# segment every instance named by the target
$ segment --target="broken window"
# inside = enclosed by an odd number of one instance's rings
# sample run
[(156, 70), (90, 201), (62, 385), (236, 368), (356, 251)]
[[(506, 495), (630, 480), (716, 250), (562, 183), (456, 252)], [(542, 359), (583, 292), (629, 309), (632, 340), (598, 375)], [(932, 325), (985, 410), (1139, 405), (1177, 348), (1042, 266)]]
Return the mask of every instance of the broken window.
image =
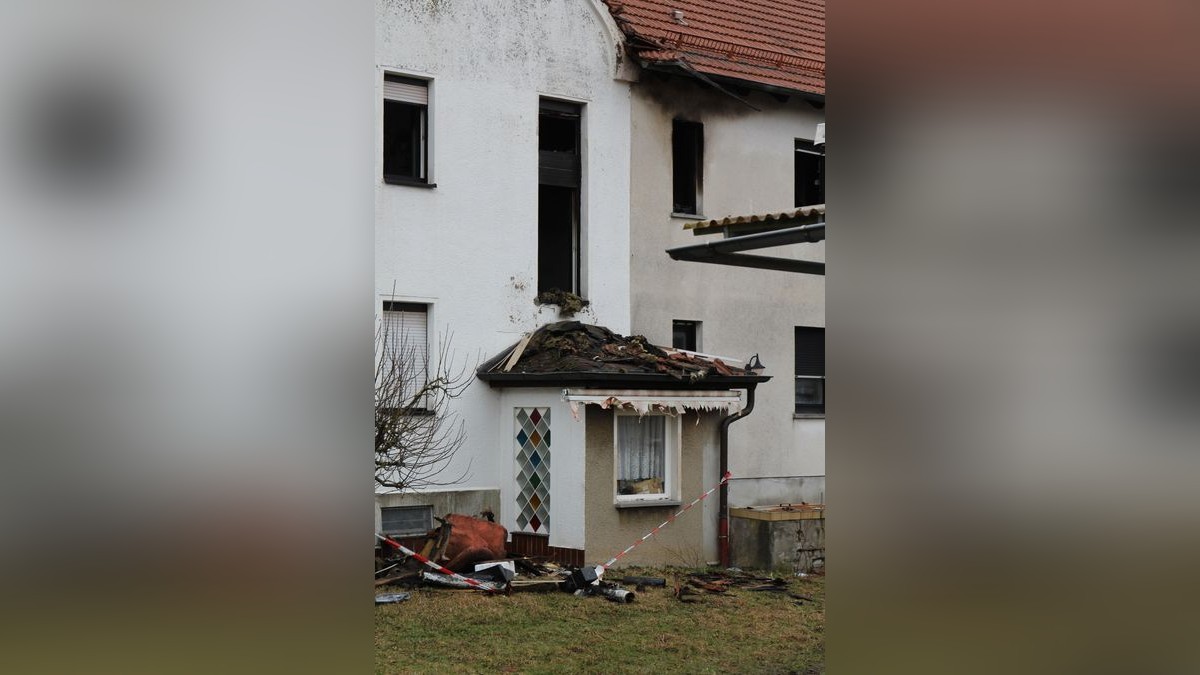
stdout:
[(797, 139), (795, 143), (795, 166), (794, 170), (795, 186), (795, 206), (806, 206), (825, 203), (824, 184), (824, 153), (823, 146), (819, 146), (809, 141)]
[(581, 267), (580, 199), (581, 175), (581, 105), (542, 98), (539, 111), (538, 287), (539, 293), (556, 290), (582, 294), (580, 281)]
[(378, 378), (384, 380), (376, 386), (388, 395), (387, 407), (425, 409), (424, 401), (413, 401), (414, 397), (424, 386), (428, 379), (428, 305), (420, 303), (389, 301), (384, 301), (381, 322), (380, 356), (381, 362)]
[(673, 213), (698, 215), (700, 211), (700, 197), (702, 188), (703, 140), (703, 124), (676, 119), (673, 122), (672, 135), (673, 185)]
[(616, 500), (618, 504), (642, 501), (660, 501), (676, 499), (676, 485), (675, 472), (678, 461), (678, 418), (660, 414), (639, 415), (618, 413), (615, 417), (616, 457), (617, 470), (616, 485)]
[(699, 335), (701, 322), (697, 321), (683, 320), (673, 320), (673, 329), (672, 346), (677, 349), (681, 349), (691, 351), (699, 351)]
[(385, 182), (399, 184), (428, 184), (428, 83), (422, 80), (387, 74), (384, 83), (383, 148), (383, 175)]
[(795, 327), (795, 414), (825, 414), (825, 329), (820, 327)]
[(384, 534), (392, 536), (414, 536), (423, 535), (433, 528), (433, 512), (431, 504), (415, 506), (381, 507), (382, 530)]

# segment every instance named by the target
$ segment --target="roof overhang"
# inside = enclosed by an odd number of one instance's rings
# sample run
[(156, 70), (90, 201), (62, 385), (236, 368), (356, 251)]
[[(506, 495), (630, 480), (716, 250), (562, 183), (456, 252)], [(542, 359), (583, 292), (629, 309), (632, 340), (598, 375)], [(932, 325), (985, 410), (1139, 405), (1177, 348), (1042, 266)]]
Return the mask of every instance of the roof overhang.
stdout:
[(680, 415), (690, 410), (699, 412), (716, 411), (727, 415), (743, 411), (744, 405), (740, 392), (725, 390), (705, 390), (687, 391), (663, 390), (575, 389), (563, 389), (562, 398), (569, 403), (573, 416), (578, 417), (580, 407), (586, 405), (596, 405), (602, 408), (636, 412), (640, 415), (652, 413), (663, 413), (671, 415)]
[(798, 259), (749, 254), (745, 251), (795, 244), (816, 242), (825, 240), (825, 223), (821, 222), (749, 234), (733, 236), (716, 241), (668, 249), (667, 254), (675, 260), (729, 265), (816, 275), (825, 275), (825, 263)]
[(825, 104), (825, 94), (747, 79), (736, 78), (707, 72), (700, 70), (681, 60), (648, 60), (639, 58), (638, 63), (644, 69), (696, 80), (731, 96), (757, 110), (756, 106), (751, 105), (735, 93), (728, 90), (738, 88), (758, 91), (776, 96), (795, 97), (808, 101), (820, 107)]
[(571, 387), (599, 387), (627, 389), (680, 390), (690, 390), (737, 389), (751, 387), (770, 380), (770, 376), (753, 375), (725, 376), (710, 376), (694, 381), (673, 378), (667, 375), (638, 373), (575, 372), (541, 373), (483, 372), (481, 367), (476, 376), (495, 388), (546, 387), (550, 386)]

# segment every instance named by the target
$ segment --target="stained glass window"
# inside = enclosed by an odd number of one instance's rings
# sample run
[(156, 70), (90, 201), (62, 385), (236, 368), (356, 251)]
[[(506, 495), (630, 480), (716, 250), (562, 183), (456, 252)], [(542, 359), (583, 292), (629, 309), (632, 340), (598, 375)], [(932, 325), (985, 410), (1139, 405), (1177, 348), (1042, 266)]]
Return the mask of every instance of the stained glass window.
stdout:
[(541, 408), (515, 408), (515, 432), (517, 503), (517, 522), (520, 530), (538, 533), (549, 533), (550, 485), (551, 408)]

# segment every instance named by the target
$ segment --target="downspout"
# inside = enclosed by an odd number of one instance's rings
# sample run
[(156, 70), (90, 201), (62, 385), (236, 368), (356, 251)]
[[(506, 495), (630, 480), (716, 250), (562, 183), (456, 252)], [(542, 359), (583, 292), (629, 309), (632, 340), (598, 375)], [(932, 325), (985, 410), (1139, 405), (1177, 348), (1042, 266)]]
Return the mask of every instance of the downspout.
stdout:
[[(719, 495), (718, 552), (721, 566), (726, 568), (731, 565), (731, 556), (729, 542), (729, 514), (728, 495), (729, 483), (727, 481), (721, 484)], [(723, 419), (720, 426), (720, 434), (719, 473), (723, 477), (728, 470), (729, 427), (732, 423), (749, 415), (753, 410), (755, 402), (755, 392), (756, 384), (750, 384), (747, 388), (747, 406), (742, 410)]]

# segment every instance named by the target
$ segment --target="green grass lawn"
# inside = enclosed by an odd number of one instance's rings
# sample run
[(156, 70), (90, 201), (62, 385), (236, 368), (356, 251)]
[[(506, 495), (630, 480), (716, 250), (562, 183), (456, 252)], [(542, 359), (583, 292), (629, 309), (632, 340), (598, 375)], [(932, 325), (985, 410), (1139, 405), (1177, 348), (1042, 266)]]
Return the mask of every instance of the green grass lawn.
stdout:
[(800, 602), (783, 593), (731, 590), (723, 594), (698, 593), (696, 602), (683, 603), (672, 596), (672, 576), (659, 570), (615, 570), (609, 576), (615, 579), (627, 573), (668, 577), (668, 588), (647, 588), (632, 604), (619, 604), (600, 597), (578, 598), (565, 593), (515, 593), (510, 596), (488, 596), (475, 591), (417, 589), (406, 603), (378, 606), (375, 611), (375, 660), (377, 673), (504, 672), (555, 673), (674, 673), (725, 672), (748, 673), (824, 673), (824, 578), (791, 578), (789, 591), (814, 598), (813, 602)]

